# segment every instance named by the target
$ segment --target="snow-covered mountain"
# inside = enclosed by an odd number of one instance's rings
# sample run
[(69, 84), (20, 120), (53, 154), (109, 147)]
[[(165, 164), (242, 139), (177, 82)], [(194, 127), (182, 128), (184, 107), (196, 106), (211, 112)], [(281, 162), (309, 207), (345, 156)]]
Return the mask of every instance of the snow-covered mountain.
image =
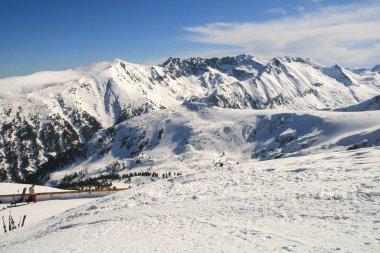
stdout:
[(251, 56), (239, 56), (234, 58), (229, 57), (218, 59), (211, 59), (191, 58), (182, 60), (177, 58), (171, 58), (162, 65), (166, 73), (174, 73), (173, 77), (181, 81), (186, 77), (196, 78), (196, 82), (209, 89), (199, 94), (192, 94), (191, 101), (199, 101), (212, 106), (231, 108), (251, 108), (256, 109), (275, 108), (298, 109), (312, 109), (337, 108), (355, 104), (371, 98), (379, 94), (379, 87), (380, 75), (376, 72), (369, 72), (357, 73), (336, 65), (330, 68), (325, 67), (312, 60), (308, 59), (289, 57), (281, 57), (275, 58), (265, 65)]
[(380, 64), (375, 66), (370, 70), (373, 72), (380, 72)]
[[(1, 79), (0, 106), (0, 180), (24, 181), (48, 180), (52, 171), (71, 165), (74, 161), (90, 159), (128, 159), (149, 150), (158, 154), (168, 150), (174, 155), (188, 155), (192, 149), (199, 150), (209, 149), (219, 152), (235, 145), (245, 147), (241, 154), (253, 158), (271, 158), (280, 157), (313, 146), (310, 140), (303, 144), (304, 139), (318, 138), (319, 132), (330, 133), (328, 122), (321, 118), (319, 109), (336, 109), (349, 107), (368, 100), (380, 94), (380, 73), (370, 70), (355, 71), (336, 66), (328, 68), (310, 59), (287, 57), (274, 58), (267, 63), (247, 55), (208, 59), (196, 58), (183, 59), (170, 58), (160, 66), (151, 66), (128, 63), (118, 59), (110, 62), (103, 62), (65, 71), (53, 71), (36, 73), (28, 76)], [(378, 136), (376, 127), (380, 124), (374, 119), (369, 125), (356, 127), (349, 124), (347, 135), (360, 131), (364, 135)], [(313, 110), (309, 113), (285, 112), (274, 115), (270, 112), (260, 115), (232, 109), (249, 109)], [(224, 123), (231, 115), (241, 115), (234, 120), (245, 123), (229, 129)], [(347, 122), (356, 122), (356, 117), (346, 113)], [(354, 145), (358, 138), (354, 138), (344, 146)], [(376, 137), (367, 145), (379, 145)], [(203, 128), (198, 125), (201, 121), (191, 122), (204, 117)], [(116, 145), (128, 147), (114, 152)], [(226, 139), (217, 145), (217, 136)], [(210, 114), (213, 120), (206, 120), (204, 114)], [(255, 132), (265, 131), (264, 135), (254, 135)], [(213, 106), (227, 109), (206, 109)], [(276, 125), (282, 125), (285, 129), (278, 130)], [(246, 120), (246, 116), (251, 117), (252, 123)], [(205, 132), (209, 124), (214, 127)], [(296, 122), (304, 121), (307, 127)], [(160, 138), (166, 143), (159, 144)], [(228, 138), (242, 139), (232, 141)]]
[(376, 110), (380, 110), (380, 95), (373, 98), (360, 103), (355, 105), (350, 106), (345, 108), (340, 108), (336, 110), (338, 111), (349, 111), (354, 112), (367, 111)]
[[(190, 104), (186, 107), (169, 109), (147, 114), (133, 118), (116, 126), (111, 130), (98, 131), (88, 143), (88, 159), (67, 169), (53, 174), (51, 183), (58, 181), (66, 175), (84, 171), (90, 175), (109, 172), (109, 168), (115, 160), (121, 161), (127, 169), (120, 173), (125, 173), (130, 168), (146, 168), (152, 166), (161, 166), (178, 167), (169, 163), (173, 161), (177, 162), (183, 160), (209, 160), (215, 163), (219, 162), (221, 155), (234, 163), (254, 159), (266, 160), (340, 150), (353, 149), (357, 144), (361, 147), (380, 146), (380, 111), (370, 111), (359, 114), (346, 112), (329, 112), (266, 110), (255, 111), (247, 109), (242, 110), (219, 108), (208, 108), (198, 104)], [(121, 167), (116, 169), (123, 170)]]

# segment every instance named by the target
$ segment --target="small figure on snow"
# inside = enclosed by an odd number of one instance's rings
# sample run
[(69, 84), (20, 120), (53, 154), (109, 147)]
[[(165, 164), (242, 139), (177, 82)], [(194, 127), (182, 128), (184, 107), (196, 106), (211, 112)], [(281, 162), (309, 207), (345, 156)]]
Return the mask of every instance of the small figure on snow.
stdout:
[(27, 202), (29, 202), (27, 203), (34, 201), (32, 202), (36, 203), (36, 199), (35, 188), (34, 190), (35, 185), (34, 184), (30, 187), (29, 188), (29, 197)]

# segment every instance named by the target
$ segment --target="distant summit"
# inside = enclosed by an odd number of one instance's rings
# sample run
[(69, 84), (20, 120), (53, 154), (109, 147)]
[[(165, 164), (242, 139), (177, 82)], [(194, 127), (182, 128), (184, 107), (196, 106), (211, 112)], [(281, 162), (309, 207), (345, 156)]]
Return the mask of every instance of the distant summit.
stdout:
[(380, 72), (380, 63), (379, 65), (375, 65), (372, 69), (373, 72)]

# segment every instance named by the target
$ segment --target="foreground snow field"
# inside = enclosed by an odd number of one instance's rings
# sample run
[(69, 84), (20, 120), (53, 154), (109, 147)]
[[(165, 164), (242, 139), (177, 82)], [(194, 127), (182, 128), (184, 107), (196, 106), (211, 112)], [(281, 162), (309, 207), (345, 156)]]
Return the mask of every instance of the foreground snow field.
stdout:
[[(1, 208), (9, 206), (9, 204), (0, 204), (0, 215), (5, 217), (7, 227), (8, 225), (8, 216), (11, 212), (11, 214), (17, 225), (18, 225), (20, 219), (26, 214), (25, 226), (34, 226), (34, 224), (39, 222), (44, 219), (49, 218), (55, 215), (58, 215), (65, 211), (83, 204), (91, 202), (95, 199), (91, 198), (81, 198), (79, 199), (53, 200), (27, 204), (25, 203), (19, 204), (15, 207), (4, 209)], [(1, 233), (2, 234), (4, 230), (0, 229)], [(15, 230), (10, 233), (16, 232)]]
[(367, 148), (350, 151), (344, 151), (275, 160), (261, 161), (249, 160), (239, 164), (226, 162), (222, 167), (214, 165), (211, 160), (195, 161), (182, 164), (183, 175), (142, 185), (129, 190), (98, 199), (55, 216), (6, 234), (1, 234), (0, 252), (201, 252), (380, 252), (380, 148)]

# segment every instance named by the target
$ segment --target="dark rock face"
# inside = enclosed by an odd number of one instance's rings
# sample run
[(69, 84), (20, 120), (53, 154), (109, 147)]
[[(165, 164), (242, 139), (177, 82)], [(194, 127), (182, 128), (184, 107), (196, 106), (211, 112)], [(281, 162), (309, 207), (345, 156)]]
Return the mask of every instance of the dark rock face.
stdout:
[[(258, 62), (252, 57), (247, 55), (240, 55), (235, 57), (229, 57), (215, 58), (205, 59), (197, 57), (188, 58), (188, 59), (173, 58), (171, 57), (166, 61), (162, 65), (168, 74), (172, 75), (174, 78), (178, 78), (182, 76), (188, 76), (192, 75), (199, 76), (211, 70), (209, 68), (215, 69), (234, 77), (239, 80), (245, 80), (249, 78), (253, 78), (255, 74), (251, 72), (259, 72), (263, 71), (265, 66)], [(246, 70), (238, 68), (244, 66)]]
[(84, 157), (86, 150), (85, 142), (90, 139), (95, 132), (102, 128), (100, 124), (96, 119), (85, 112), (80, 112), (73, 110), (67, 112), (67, 117), (65, 118), (56, 113), (49, 112), (45, 115), (33, 114), (26, 115), (22, 114), (23, 109), (20, 105), (17, 109), (9, 108), (3, 112), (1, 116), (11, 115), (12, 110), (17, 110), (16, 116), (4, 121), (0, 126), (1, 135), (0, 138), (0, 174), (2, 181), (8, 180), (16, 182), (38, 182), (45, 181), (53, 170), (60, 168), (71, 163), (77, 159)]

